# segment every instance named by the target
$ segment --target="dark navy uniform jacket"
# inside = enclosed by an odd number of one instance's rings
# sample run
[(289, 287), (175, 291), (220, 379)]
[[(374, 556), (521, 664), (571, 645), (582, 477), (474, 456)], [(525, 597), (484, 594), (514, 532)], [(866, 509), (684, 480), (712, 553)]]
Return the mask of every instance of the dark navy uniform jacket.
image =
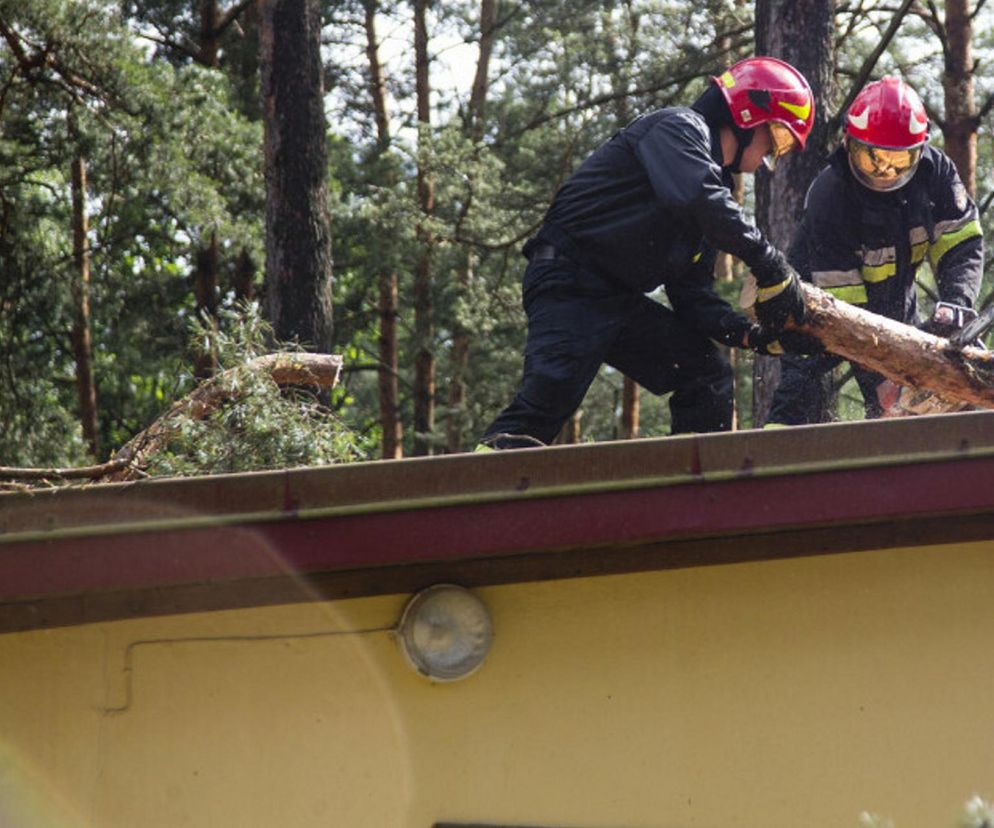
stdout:
[(970, 307), (976, 298), (982, 278), (984, 250), (977, 208), (968, 195), (950, 159), (940, 151), (927, 145), (914, 177), (900, 190), (878, 194), (859, 184), (850, 171), (845, 148), (839, 149), (808, 190), (803, 219), (790, 251), (790, 259), (802, 277), (839, 298), (885, 316), (912, 324), (918, 321), (915, 274), (927, 257), (933, 270), (941, 300)]
[(732, 175), (723, 169), (719, 130), (710, 128), (702, 115), (691, 108), (676, 107), (658, 110), (639, 118), (594, 151), (558, 191), (537, 237), (530, 244), (547, 242), (585, 269), (623, 290), (647, 293), (663, 284), (676, 312), (708, 336), (726, 344), (739, 344), (750, 321), (721, 299), (713, 290), (713, 267), (717, 250), (727, 251), (751, 266), (769, 261), (776, 253), (756, 227), (747, 221), (731, 193)]

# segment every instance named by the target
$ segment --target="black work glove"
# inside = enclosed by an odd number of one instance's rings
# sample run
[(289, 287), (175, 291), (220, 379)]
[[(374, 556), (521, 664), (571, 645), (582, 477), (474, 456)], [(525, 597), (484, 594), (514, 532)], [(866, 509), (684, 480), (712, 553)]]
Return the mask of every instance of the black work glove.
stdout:
[(977, 317), (976, 311), (971, 308), (947, 302), (938, 302), (931, 317), (920, 326), (921, 330), (934, 335), (948, 338), (952, 334)]
[(750, 328), (747, 333), (745, 343), (748, 348), (759, 354), (769, 356), (779, 356), (783, 354), (785, 350), (779, 341), (777, 333), (764, 329), (762, 326), (754, 324)]
[(820, 341), (808, 335), (795, 331), (786, 331), (774, 332), (763, 328), (759, 325), (753, 325), (747, 333), (746, 342), (747, 347), (762, 355), (773, 356), (779, 356), (786, 352), (790, 353), (812, 355), (824, 352), (824, 347)]
[(792, 317), (796, 323), (803, 323), (805, 316), (805, 307), (799, 276), (780, 251), (776, 251), (774, 256), (766, 263), (752, 269), (758, 288), (755, 309), (756, 315), (763, 327), (774, 332), (782, 331), (786, 321)]

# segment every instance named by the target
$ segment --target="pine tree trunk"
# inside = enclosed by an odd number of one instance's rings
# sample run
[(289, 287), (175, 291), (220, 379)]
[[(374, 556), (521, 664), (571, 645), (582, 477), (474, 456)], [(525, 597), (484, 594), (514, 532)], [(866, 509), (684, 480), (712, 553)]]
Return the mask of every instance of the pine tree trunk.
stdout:
[(209, 68), (216, 68), (220, 65), (218, 59), (219, 53), (218, 30), (219, 12), (217, 0), (200, 0), (200, 25), (198, 62)]
[[(771, 242), (784, 251), (788, 248), (802, 213), (804, 197), (809, 186), (827, 159), (828, 102), (832, 100), (834, 56), (834, 0), (757, 0), (755, 15), (757, 54), (771, 55), (787, 61), (801, 72), (809, 82), (815, 98), (815, 121), (804, 153), (792, 153), (780, 161), (773, 176), (761, 171), (756, 174), (756, 204), (757, 224)], [(753, 404), (753, 425), (758, 428), (765, 424), (779, 380), (780, 368), (778, 359), (757, 356), (754, 365)]]
[[(458, 299), (467, 295), (473, 277), (473, 253), (467, 249), (464, 256), (464, 262), (457, 275), (457, 306), (453, 315), (452, 327), (453, 333), (447, 419), (447, 452), (456, 453), (463, 449), (462, 438), (467, 393), (466, 380), (471, 342), (471, 333), (464, 323), (458, 308)], [(480, 28), (479, 51), (467, 113), (466, 131), (471, 140), (475, 143), (481, 140), (485, 131), (485, 120), (487, 96), (489, 91), (489, 66), (495, 40), (496, 0), (480, 0)]]
[(633, 380), (625, 375), (623, 383), (621, 424), (622, 428), (622, 439), (635, 439), (639, 436), (640, 400), (639, 385)]
[(489, 71), (496, 35), (496, 0), (480, 0), (480, 30), (479, 51), (469, 104), (469, 132), (474, 140), (480, 140), (484, 134), (487, 96), (489, 92)]
[(251, 302), (255, 296), (255, 285), (256, 265), (251, 255), (247, 249), (242, 249), (236, 261), (233, 288), (236, 302)]
[(945, 115), (943, 126), (944, 150), (954, 163), (967, 190), (972, 198), (976, 193), (977, 133), (978, 126), (973, 84), (974, 62), (972, 56), (972, 20), (970, 15), (969, 0), (945, 0), (946, 58), (942, 81), (944, 93)]
[(266, 188), (266, 275), (268, 311), (276, 336), (283, 341), (296, 341), (322, 353), (332, 350), (332, 273), (331, 230), (326, 181), (328, 171), (322, 76), (320, 5), (317, 0), (260, 0), (260, 35)]
[(415, 330), (414, 455), (427, 455), (432, 453), (434, 428), (435, 362), (433, 346), (434, 324), (432, 256), (434, 241), (429, 225), (434, 212), (434, 183), (426, 158), (430, 152), (430, 97), (427, 13), (430, 0), (415, 0), (414, 38), (419, 157), (417, 175), (417, 196), (421, 218), (416, 229), (418, 256), (415, 272), (414, 295)]
[(582, 409), (577, 409), (565, 423), (557, 436), (553, 442), (555, 444), (578, 444), (582, 436)]
[(378, 141), (382, 149), (386, 149), (390, 141), (390, 129), (385, 77), (379, 55), (379, 42), (376, 25), (376, 16), (379, 10), (378, 0), (364, 0), (364, 24), (366, 39), (366, 53), (369, 70), (369, 89), (372, 101)]
[(399, 361), (397, 339), (398, 295), (398, 283), (396, 271), (386, 270), (380, 273), (379, 288), (379, 305), (380, 329), (378, 341), (379, 353), (378, 385), (382, 436), (382, 458), (387, 459), (400, 459), (403, 455), (403, 430), (399, 407), (398, 384)]
[[(382, 438), (381, 454), (384, 459), (397, 459), (403, 456), (403, 428), (400, 414), (399, 393), (398, 321), (399, 317), (398, 293), (399, 281), (397, 272), (391, 267), (383, 267), (379, 274), (379, 296), (378, 300), (379, 322), (378, 346), (379, 354), (378, 383), (379, 409)], [(377, 0), (364, 0), (366, 52), (369, 69), (369, 85), (377, 131), (378, 151), (384, 153), (388, 150), (391, 140), (385, 78), (379, 56), (379, 44), (376, 29)]]
[(218, 260), (219, 246), (216, 232), (211, 234), (210, 239), (207, 245), (197, 251), (195, 268), (193, 278), (197, 314), (201, 322), (209, 325), (213, 332), (204, 344), (205, 347), (194, 355), (194, 374), (199, 381), (212, 377), (216, 369), (216, 351), (213, 340), (218, 328)]
[(86, 165), (82, 154), (77, 154), (71, 165), (72, 222), (75, 277), (73, 281), (73, 292), (75, 307), (75, 317), (72, 334), (81, 425), (83, 436), (94, 459), (99, 460), (100, 444), (95, 383), (93, 369), (89, 293), (90, 272), (88, 238), (88, 221), (86, 211)]

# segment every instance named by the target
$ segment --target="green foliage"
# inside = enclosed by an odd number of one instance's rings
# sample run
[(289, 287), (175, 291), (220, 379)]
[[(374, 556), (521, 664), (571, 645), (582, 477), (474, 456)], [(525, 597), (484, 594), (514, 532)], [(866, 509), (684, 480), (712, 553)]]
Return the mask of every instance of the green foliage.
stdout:
[[(181, 378), (187, 359), (185, 326), (195, 307), (188, 278), (199, 249), (217, 237), (221, 246), (222, 302), (233, 300), (225, 282), (233, 279), (236, 256), (262, 261), (261, 127), (238, 114), (224, 76), (195, 65), (174, 65), (152, 59), (122, 22), (117, 4), (93, 0), (71, 3), (47, 0), (25, 4), (0, 0), (0, 16), (20, 39), (28, 59), (44, 48), (51, 58), (28, 71), (11, 51), (0, 46), (0, 216), (0, 410), (9, 424), (0, 447), (0, 461), (28, 465), (72, 464), (83, 459), (76, 428), (49, 428), (45, 441), (18, 438), (17, 422), (72, 423), (76, 416), (75, 361), (69, 338), (76, 310), (71, 287), (78, 278), (73, 267), (68, 174), (73, 157), (83, 156), (88, 177), (91, 324), (102, 445), (117, 448), (161, 413), (162, 401), (188, 390)], [(14, 416), (26, 400), (45, 406), (28, 416)]]
[(966, 804), (958, 823), (959, 828), (994, 828), (994, 804), (975, 795)]
[[(994, 828), (994, 804), (975, 795), (965, 804), (963, 811), (955, 824), (960, 828)], [(869, 812), (863, 812), (859, 818), (860, 828), (895, 828), (895, 824), (891, 819)]]
[(260, 318), (257, 306), (242, 305), (237, 311), (224, 313), (225, 326), (219, 332), (211, 319), (202, 319), (192, 325), (192, 335), (200, 347), (212, 350), (218, 361), (219, 374), (214, 381), (227, 401), (203, 420), (179, 417), (167, 449), (149, 458), (148, 473), (154, 476), (211, 474), (350, 462), (364, 458), (364, 448), (356, 436), (307, 389), (281, 390), (268, 374), (248, 367), (247, 362), (272, 350), (291, 351), (291, 346), (273, 342), (272, 329)]
[[(71, 465), (87, 459), (77, 425), (75, 366), (70, 337), (74, 316), (69, 164), (80, 153), (87, 164), (92, 328), (100, 431), (107, 450), (121, 446), (192, 388), (188, 326), (198, 307), (190, 286), (198, 254), (217, 239), (220, 271), (216, 302), (224, 312), (235, 307), (237, 262), (264, 263), (264, 193), (257, 25), (249, 8), (212, 43), (202, 42), (198, 4), (181, 0), (0, 0), (0, 17), (36, 60), (24, 67), (5, 37), (0, 42), (0, 464)], [(509, 399), (520, 376), (525, 324), (520, 302), (521, 244), (538, 226), (554, 191), (591, 150), (631, 118), (654, 107), (691, 101), (715, 71), (752, 51), (752, 5), (726, 1), (540, 0), (500, 8), (483, 128), (469, 129), (469, 84), (477, 54), (479, 2), (458, 0), (435, 3), (429, 16), (433, 125), (416, 135), (410, 6), (389, 0), (381, 2), (379, 36), (389, 99), (391, 140), (384, 144), (376, 133), (366, 72), (363, 2), (323, 2), (330, 187), (334, 237), (335, 350), (346, 356), (345, 378), (326, 403), (360, 438), (367, 453), (379, 434), (377, 381), (380, 277), (391, 272), (399, 276), (399, 401), (410, 451), (414, 367), (413, 274), (419, 255), (416, 177), (419, 163), (433, 178), (436, 208), (426, 226), (432, 231), (434, 336), (429, 344), (437, 362), (437, 443), (454, 417), (467, 447)], [(918, 16), (909, 16), (875, 72), (904, 72), (936, 113), (942, 111), (942, 48)], [(837, 13), (839, 99), (893, 13), (876, 4), (842, 4)], [(584, 437), (601, 440), (617, 436), (622, 377), (605, 368), (583, 403)], [(471, 333), (465, 402), (458, 411), (449, 407), (453, 344), (463, 331)], [(979, 133), (978, 202), (990, 196), (994, 156), (989, 109)], [(751, 356), (737, 351), (739, 425), (751, 424)], [(641, 395), (642, 434), (668, 433), (667, 401)], [(994, 51), (994, 28), (988, 3), (975, 20), (975, 56), (986, 65)], [(994, 79), (980, 72), (975, 82), (978, 106), (994, 91)], [(844, 390), (842, 417), (863, 416)], [(221, 313), (221, 336), (232, 335), (233, 315)], [(247, 414), (232, 427), (265, 430)], [(989, 263), (982, 298), (994, 287), (994, 263)], [(217, 0), (222, 13), (238, 4)], [(994, 209), (982, 219), (989, 232)]]

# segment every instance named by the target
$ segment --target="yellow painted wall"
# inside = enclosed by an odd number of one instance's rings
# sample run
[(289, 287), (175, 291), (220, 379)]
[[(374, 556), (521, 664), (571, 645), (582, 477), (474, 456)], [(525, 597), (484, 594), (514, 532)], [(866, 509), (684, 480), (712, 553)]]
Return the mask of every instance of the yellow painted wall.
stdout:
[(433, 684), (410, 671), (388, 632), (408, 596), (141, 620), (0, 636), (0, 826), (4, 827), (352, 826), (429, 828), (435, 820), (562, 826), (755, 826), (856, 827), (861, 810), (893, 817), (897, 828), (952, 827), (963, 803), (973, 793), (994, 794), (994, 544), (970, 544), (480, 589), (493, 617), (496, 640), (490, 657), (479, 673), (458, 684)]

